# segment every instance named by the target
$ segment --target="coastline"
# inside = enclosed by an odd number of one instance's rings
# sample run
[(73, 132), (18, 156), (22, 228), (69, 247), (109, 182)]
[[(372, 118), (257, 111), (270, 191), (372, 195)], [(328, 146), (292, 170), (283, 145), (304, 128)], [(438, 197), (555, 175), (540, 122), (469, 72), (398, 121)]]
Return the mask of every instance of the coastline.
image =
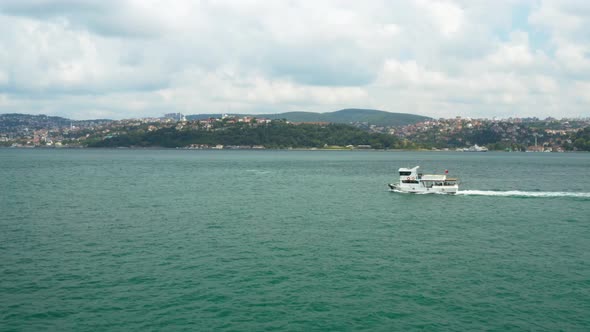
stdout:
[(469, 151), (443, 150), (439, 149), (435, 150), (429, 149), (380, 149), (364, 148), (360, 149), (348, 148), (225, 148), (221, 149), (213, 148), (201, 149), (178, 147), (173, 148), (165, 147), (95, 147), (73, 146), (63, 146), (59, 147), (43, 146), (21, 146), (17, 147), (7, 146), (0, 146), (0, 150), (32, 150), (30, 149), (39, 150), (118, 150), (176, 150), (199, 151), (312, 151), (325, 152), (329, 151), (342, 152), (361, 152), (365, 151), (374, 152), (430, 152), (434, 153), (438, 152), (447, 153), (465, 153), (469, 154), (493, 153), (550, 153), (554, 154), (569, 153), (587, 153), (590, 151), (563, 151), (559, 152), (555, 151), (550, 152), (532, 151), (511, 151), (499, 150), (477, 151)]

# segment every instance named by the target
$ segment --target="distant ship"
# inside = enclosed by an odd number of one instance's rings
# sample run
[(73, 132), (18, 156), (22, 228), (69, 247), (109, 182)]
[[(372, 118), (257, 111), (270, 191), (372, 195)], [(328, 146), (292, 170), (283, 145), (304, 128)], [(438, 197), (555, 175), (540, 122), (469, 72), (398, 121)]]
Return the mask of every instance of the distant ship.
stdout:
[(426, 175), (418, 172), (419, 165), (413, 168), (399, 168), (399, 183), (387, 184), (392, 191), (412, 193), (435, 193), (454, 194), (458, 192), (458, 178), (450, 178), (445, 175), (449, 172), (446, 170), (444, 175)]
[(464, 150), (464, 151), (469, 152), (486, 152), (489, 150), (485, 147), (481, 146), (481, 147), (476, 144), (475, 145)]

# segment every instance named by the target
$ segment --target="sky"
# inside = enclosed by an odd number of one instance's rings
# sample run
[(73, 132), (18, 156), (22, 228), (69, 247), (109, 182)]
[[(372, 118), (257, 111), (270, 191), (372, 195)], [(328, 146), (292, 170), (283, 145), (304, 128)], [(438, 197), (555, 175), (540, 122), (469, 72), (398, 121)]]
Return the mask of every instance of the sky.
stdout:
[(74, 119), (155, 117), (172, 112), (188, 114), (211, 113), (279, 113), (291, 111), (330, 112), (345, 108), (369, 108), (441, 118), (460, 116), (477, 118), (540, 117), (590, 117), (590, 0), (363, 0), (192, 0), (159, 1), (145, 0), (0, 0), (0, 112), (57, 115)]

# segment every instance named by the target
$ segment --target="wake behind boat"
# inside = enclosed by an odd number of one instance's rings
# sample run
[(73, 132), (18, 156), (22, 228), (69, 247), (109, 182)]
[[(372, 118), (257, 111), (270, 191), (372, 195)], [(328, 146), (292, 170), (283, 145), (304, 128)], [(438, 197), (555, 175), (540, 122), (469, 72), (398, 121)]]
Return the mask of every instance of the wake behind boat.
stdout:
[(450, 178), (445, 175), (449, 172), (446, 170), (444, 175), (430, 175), (419, 173), (418, 172), (419, 165), (413, 168), (399, 168), (399, 183), (388, 184), (391, 190), (395, 191), (413, 193), (435, 193), (454, 194), (458, 192), (458, 178)]

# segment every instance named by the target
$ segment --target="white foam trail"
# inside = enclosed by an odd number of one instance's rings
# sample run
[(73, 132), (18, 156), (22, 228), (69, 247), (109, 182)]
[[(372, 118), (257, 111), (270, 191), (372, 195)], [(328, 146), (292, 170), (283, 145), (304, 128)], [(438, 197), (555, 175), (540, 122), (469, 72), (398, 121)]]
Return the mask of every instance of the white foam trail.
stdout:
[(456, 195), (462, 195), (485, 196), (492, 196), (515, 197), (513, 196), (522, 197), (569, 197), (586, 198), (590, 198), (590, 193), (586, 192), (541, 192), (519, 191), (493, 191), (471, 190), (459, 190)]

